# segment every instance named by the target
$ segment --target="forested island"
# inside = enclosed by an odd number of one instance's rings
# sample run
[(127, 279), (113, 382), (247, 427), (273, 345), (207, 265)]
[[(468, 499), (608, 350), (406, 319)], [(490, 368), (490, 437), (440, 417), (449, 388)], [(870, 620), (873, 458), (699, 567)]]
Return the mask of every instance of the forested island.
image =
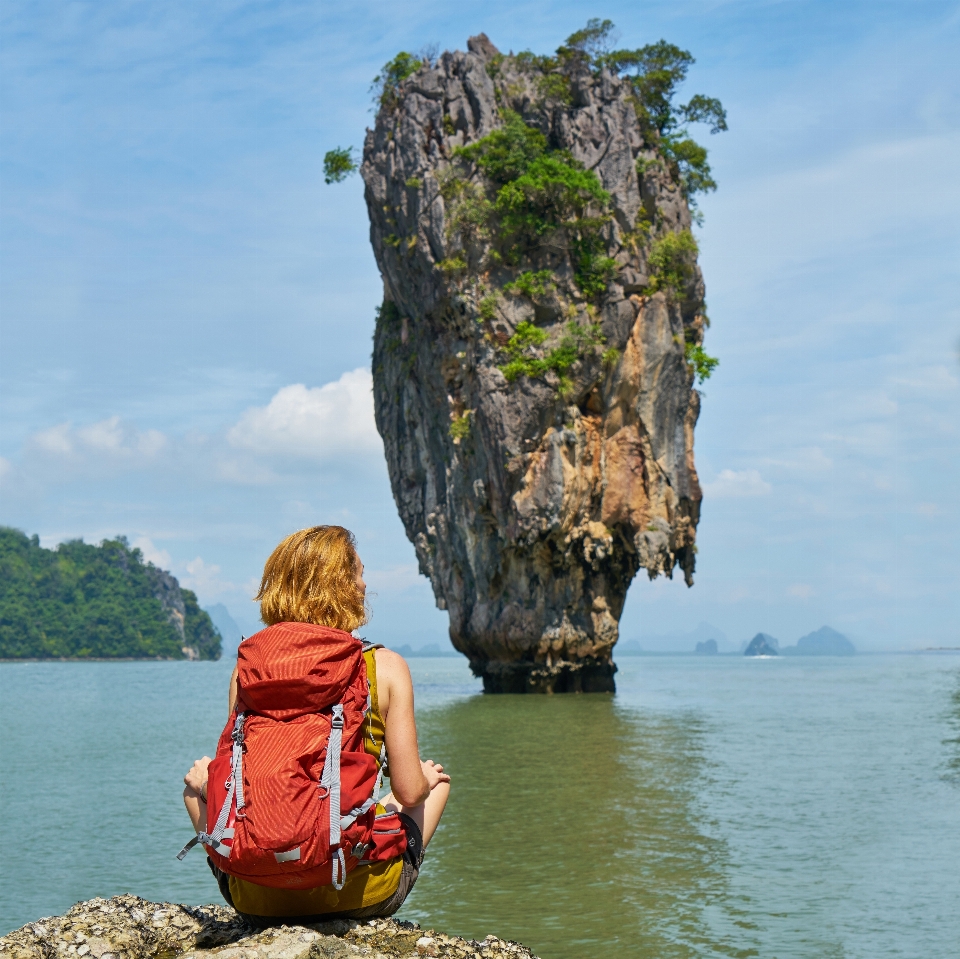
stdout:
[(17, 529), (0, 527), (0, 659), (219, 659), (221, 652), (221, 637), (208, 614), (199, 607), (195, 593), (181, 587), (173, 575), (144, 561), (142, 553), (122, 537), (92, 545), (79, 540), (64, 542), (55, 549), (41, 548), (38, 536), (29, 537)]

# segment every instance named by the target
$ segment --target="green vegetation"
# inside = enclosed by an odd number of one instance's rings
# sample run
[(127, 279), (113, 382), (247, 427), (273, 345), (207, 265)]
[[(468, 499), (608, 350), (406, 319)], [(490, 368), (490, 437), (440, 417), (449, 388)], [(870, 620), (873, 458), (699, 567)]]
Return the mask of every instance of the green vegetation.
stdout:
[(644, 132), (659, 147), (696, 211), (694, 198), (697, 193), (712, 191), (717, 187), (707, 160), (708, 150), (689, 137), (688, 125), (700, 123), (709, 124), (711, 135), (727, 130), (726, 113), (719, 100), (696, 94), (686, 103), (675, 103), (678, 91), (695, 60), (689, 52), (663, 40), (632, 50), (612, 48), (617, 38), (613, 21), (593, 18), (581, 29), (571, 34), (553, 57), (535, 55), (528, 51), (517, 55), (516, 60), (522, 70), (543, 72), (540, 89), (550, 88), (558, 99), (562, 99), (560, 79), (575, 64), (585, 64), (598, 74), (603, 67), (626, 80), (631, 86), (635, 107)]
[[(616, 263), (609, 257), (599, 232), (608, 219), (609, 196), (593, 171), (587, 171), (564, 150), (551, 150), (543, 132), (528, 126), (516, 112), (503, 110), (504, 125), (479, 141), (456, 150), (455, 156), (472, 164), (497, 189), (493, 201), (476, 184), (455, 175), (448, 176), (440, 187), (445, 199), (452, 202), (451, 229), (468, 227), (476, 237), (496, 236), (498, 248), (491, 252), (492, 261), (514, 264), (549, 237), (552, 243), (565, 242), (575, 267), (575, 279), (586, 297), (594, 297), (603, 292), (616, 271)], [(527, 282), (522, 275), (512, 285), (522, 291)]]
[(701, 384), (712, 375), (713, 370), (719, 365), (719, 359), (709, 356), (704, 350), (702, 346), (687, 342), (685, 346), (685, 357), (689, 366)]
[(636, 109), (645, 133), (658, 140), (659, 148), (671, 166), (689, 200), (695, 205), (694, 194), (716, 190), (717, 185), (707, 160), (708, 150), (690, 137), (686, 126), (696, 123), (709, 123), (711, 135), (727, 130), (726, 113), (718, 99), (695, 95), (685, 104), (674, 103), (678, 88), (685, 80), (689, 69), (695, 61), (690, 52), (661, 40), (633, 51), (621, 50), (603, 54), (597, 58), (597, 64), (624, 75), (633, 88)]
[(696, 240), (688, 229), (677, 233), (668, 233), (653, 243), (648, 258), (648, 263), (651, 273), (647, 288), (651, 292), (664, 291), (668, 296), (675, 297), (680, 295), (693, 273), (693, 263), (698, 251)]
[(570, 35), (563, 46), (557, 52), (559, 57), (565, 59), (576, 57), (583, 57), (592, 62), (599, 61), (608, 54), (615, 37), (615, 27), (612, 21), (608, 19), (591, 18), (584, 27)]
[(619, 362), (620, 356), (620, 350), (615, 347), (610, 347), (602, 353), (601, 359), (604, 366), (610, 368), (615, 366)]
[(542, 298), (555, 288), (553, 271), (547, 269), (538, 271), (525, 271), (518, 275), (515, 280), (507, 283), (502, 287), (505, 293), (515, 292), (524, 295), (532, 300)]
[(552, 72), (542, 75), (538, 80), (537, 85), (538, 91), (544, 100), (556, 100), (568, 105), (573, 103), (572, 90), (570, 80), (565, 74), (557, 72)]
[[(54, 550), (42, 549), (36, 536), (30, 538), (16, 530), (0, 526), (0, 658), (184, 658), (183, 647), (192, 647), (202, 659), (218, 659), (221, 651), (221, 637), (191, 591), (177, 588), (174, 578), (144, 561), (139, 550), (130, 548), (124, 537), (103, 541), (98, 547), (78, 541), (65, 542)], [(170, 599), (181, 598), (184, 607), (183, 636), (174, 624)], [(166, 608), (158, 597), (167, 599)]]
[(449, 429), (449, 434), (456, 444), (469, 436), (470, 430), (470, 413), (473, 411), (467, 410), (461, 415), (452, 419)]
[(462, 255), (458, 255), (444, 259), (437, 264), (438, 268), (446, 274), (452, 276), (461, 275), (467, 271), (468, 266)]
[(503, 113), (504, 125), (479, 141), (456, 150), (456, 155), (476, 164), (488, 178), (498, 185), (503, 185), (522, 176), (532, 162), (546, 153), (548, 147), (546, 137), (539, 131), (527, 126), (519, 115), (506, 109)]
[(551, 371), (555, 372), (560, 380), (559, 392), (564, 396), (570, 389), (570, 381), (566, 374), (574, 362), (605, 342), (598, 323), (583, 327), (574, 321), (568, 322), (565, 334), (558, 345), (541, 358), (535, 352), (548, 340), (548, 334), (542, 329), (527, 321), (520, 323), (506, 345), (509, 361), (499, 368), (509, 382), (514, 382), (520, 375), (530, 378), (541, 376)]
[(448, 230), (449, 234), (458, 233), (463, 241), (484, 240), (490, 237), (491, 204), (482, 185), (464, 180), (451, 171), (438, 172), (438, 182), (441, 195), (448, 204), (449, 214)]
[(494, 294), (488, 294), (481, 299), (479, 303), (479, 317), (482, 322), (492, 322), (496, 317), (498, 297)]
[(341, 182), (348, 176), (357, 171), (358, 165), (353, 155), (353, 147), (344, 149), (339, 147), (327, 152), (324, 157), (324, 175), (325, 183), (329, 184)]
[[(598, 77), (605, 69), (626, 83), (645, 141), (644, 155), (636, 161), (640, 177), (652, 168), (670, 175), (686, 197), (696, 222), (700, 221), (694, 197), (716, 189), (706, 148), (690, 136), (689, 127), (705, 123), (712, 135), (727, 129), (726, 113), (720, 101), (697, 93), (684, 101), (678, 95), (695, 61), (691, 53), (663, 40), (634, 49), (620, 49), (613, 21), (593, 17), (550, 56), (524, 51), (509, 59), (499, 54), (486, 67), (494, 82), (501, 125), (483, 138), (445, 153), (449, 160), (434, 171), (445, 206), (447, 255), (436, 267), (462, 290), (469, 286), (478, 298), (478, 324), (493, 324), (497, 317), (498, 292), (488, 288), (490, 269), (499, 284), (503, 266), (519, 271), (501, 290), (540, 302), (560, 287), (559, 298), (570, 306), (568, 321), (583, 310), (581, 296), (592, 310), (620, 271), (611, 249), (611, 199), (597, 175), (547, 138), (549, 113), (573, 102), (571, 79), (586, 68)], [(635, 224), (621, 224), (621, 245), (648, 262), (647, 294), (661, 291), (674, 301), (683, 298), (694, 275), (698, 246), (691, 231), (667, 232), (660, 213), (652, 208), (641, 210)], [(568, 387), (567, 373), (574, 361), (603, 345), (599, 327), (569, 322), (557, 345), (541, 356), (548, 333), (531, 323), (521, 323), (504, 348), (508, 362), (500, 367), (509, 381), (554, 372), (561, 380), (561, 393)], [(383, 122), (397, 108), (400, 84), (435, 56), (401, 51), (380, 70), (371, 88)], [(326, 182), (338, 182), (357, 168), (351, 151), (338, 149), (325, 157)], [(687, 346), (687, 360), (702, 383), (718, 364), (699, 347)], [(535, 269), (557, 261), (568, 256), (576, 291), (560, 283), (567, 269)], [(417, 247), (417, 237), (385, 236), (385, 243), (408, 253)], [(529, 97), (531, 86), (539, 98), (533, 107), (540, 120), (529, 117), (529, 99), (525, 100), (524, 117), (508, 106)], [(445, 113), (440, 124), (446, 137), (455, 134), (454, 118)], [(606, 367), (619, 363), (619, 352), (612, 348), (601, 353)], [(423, 185), (418, 177), (409, 178), (406, 187), (419, 190)], [(511, 76), (508, 63), (527, 77)], [(387, 219), (387, 228), (399, 229), (395, 220)]]
[(374, 79), (370, 88), (375, 103), (382, 107), (395, 108), (398, 102), (397, 91), (400, 83), (419, 69), (424, 64), (424, 60), (406, 51), (402, 51), (382, 67), (380, 72)]

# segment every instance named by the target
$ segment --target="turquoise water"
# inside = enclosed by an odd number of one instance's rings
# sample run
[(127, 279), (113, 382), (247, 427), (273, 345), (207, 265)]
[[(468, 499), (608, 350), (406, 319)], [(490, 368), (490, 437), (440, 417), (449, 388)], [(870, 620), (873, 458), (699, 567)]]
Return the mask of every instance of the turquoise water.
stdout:
[[(960, 950), (960, 656), (864, 656), (847, 659), (752, 660), (739, 657), (642, 657), (621, 661), (617, 696), (483, 697), (461, 659), (413, 660), (423, 756), (443, 761), (454, 777), (454, 792), (420, 879), (401, 915), (450, 932), (480, 938), (490, 932), (524, 941), (545, 959), (604, 956), (647, 957), (950, 957)], [(195, 757), (210, 752), (225, 718), (229, 663), (0, 663), (2, 854), (0, 933), (93, 896), (132, 892), (147, 898), (200, 903), (218, 899), (200, 853), (179, 864), (173, 855), (191, 832), (180, 801), (181, 777)]]

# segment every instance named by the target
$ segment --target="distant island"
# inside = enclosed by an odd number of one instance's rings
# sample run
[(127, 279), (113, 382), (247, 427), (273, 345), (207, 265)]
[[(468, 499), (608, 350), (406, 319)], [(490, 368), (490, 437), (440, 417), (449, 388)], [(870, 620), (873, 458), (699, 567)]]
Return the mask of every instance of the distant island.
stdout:
[(194, 592), (181, 588), (174, 576), (144, 561), (140, 550), (130, 547), (125, 537), (102, 541), (98, 547), (79, 540), (64, 542), (52, 551), (41, 547), (37, 536), (29, 537), (19, 530), (0, 526), (0, 659), (219, 659), (221, 652), (221, 636), (206, 612), (200, 609)]
[(744, 652), (744, 656), (775, 656), (779, 655), (779, 642), (773, 637), (760, 631), (751, 641)]
[(744, 656), (774, 656), (778, 655), (793, 656), (848, 656), (855, 655), (857, 649), (847, 637), (827, 626), (823, 626), (818, 630), (801, 637), (795, 646), (780, 648), (778, 640), (769, 634), (758, 633), (747, 646), (744, 652)]
[(401, 645), (394, 650), (405, 658), (414, 658), (421, 657), (425, 658), (448, 657), (455, 657), (459, 658), (462, 654), (449, 647), (445, 649), (441, 647), (438, 643), (432, 643), (416, 649), (414, 649), (408, 644)]
[(850, 656), (856, 654), (856, 648), (847, 637), (827, 626), (823, 626), (819, 630), (810, 633), (800, 638), (795, 646), (785, 647), (782, 651), (784, 655), (809, 656)]

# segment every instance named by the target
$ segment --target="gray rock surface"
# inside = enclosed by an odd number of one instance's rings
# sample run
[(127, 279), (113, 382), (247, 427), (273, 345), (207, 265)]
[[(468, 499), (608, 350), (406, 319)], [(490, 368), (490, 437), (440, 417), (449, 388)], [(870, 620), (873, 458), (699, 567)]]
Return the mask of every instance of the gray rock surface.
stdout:
[[(375, 255), (384, 283), (384, 299), (375, 334), (373, 367), (376, 414), (398, 511), (440, 608), (449, 610), (451, 640), (491, 692), (613, 690), (612, 652), (628, 587), (638, 570), (670, 576), (677, 565), (692, 585), (701, 494), (692, 453), (699, 400), (683, 344), (702, 341), (704, 284), (695, 262), (680, 294), (646, 293), (651, 236), (638, 238), (638, 218), (650, 219), (653, 238), (688, 228), (692, 219), (684, 195), (651, 144), (644, 141), (626, 85), (604, 71), (598, 78), (585, 71), (570, 76), (571, 104), (543, 96), (536, 72), (500, 55), (483, 35), (468, 40), (468, 52), (448, 52), (404, 81), (366, 136), (362, 169)], [(603, 238), (620, 271), (602, 296), (590, 303), (577, 289), (568, 252), (545, 245), (512, 269), (485, 257), (488, 242), (461, 224), (440, 190), (456, 161), (454, 150), (497, 129), (508, 107), (595, 173), (613, 199)], [(612, 365), (595, 354), (582, 356), (570, 370), (571, 388), (561, 390), (555, 373), (506, 381), (504, 345), (522, 321), (535, 322), (556, 345), (573, 317), (579, 323), (600, 322), (606, 347), (620, 351)], [(502, 290), (521, 270), (552, 269), (557, 289), (537, 302)], [(460, 256), (483, 266), (459, 276), (437, 265)], [(484, 314), (480, 303), (493, 294), (498, 305)], [(477, 178), (472, 185), (492, 196), (490, 185)], [(467, 429), (451, 434), (451, 422)]]
[(342, 921), (306, 926), (282, 926), (260, 931), (251, 929), (229, 908), (214, 905), (196, 906), (149, 902), (131, 895), (80, 902), (63, 916), (40, 919), (0, 938), (0, 959), (173, 959), (350, 959), (361, 956), (377, 959), (400, 957), (501, 957), (536, 959), (526, 947), (490, 936), (480, 943), (421, 929), (416, 924), (387, 919), (362, 923)]

